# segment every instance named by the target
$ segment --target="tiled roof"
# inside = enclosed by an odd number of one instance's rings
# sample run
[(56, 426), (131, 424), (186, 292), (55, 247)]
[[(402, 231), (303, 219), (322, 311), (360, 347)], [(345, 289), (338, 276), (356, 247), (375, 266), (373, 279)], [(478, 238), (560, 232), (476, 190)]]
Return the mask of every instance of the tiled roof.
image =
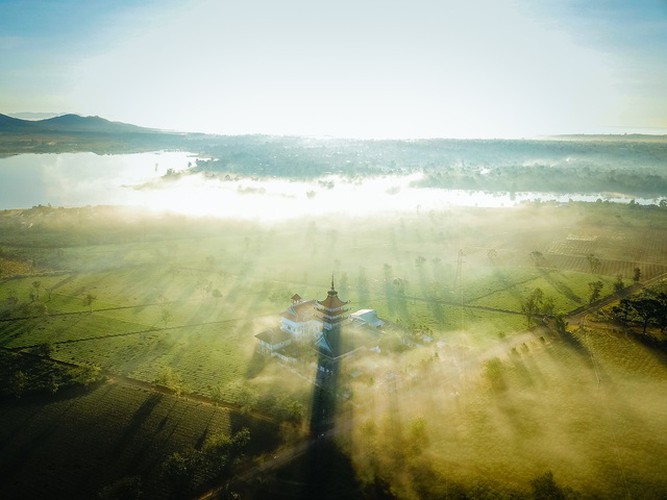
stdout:
[(330, 293), (327, 298), (322, 301), (318, 301), (319, 305), (328, 309), (336, 309), (344, 306), (349, 302), (344, 302), (335, 294)]
[(316, 312), (314, 308), (315, 300), (310, 300), (294, 304), (282, 313), (282, 316), (292, 321), (297, 322), (302, 322), (307, 321), (313, 318)]
[(347, 324), (331, 331), (323, 331), (321, 335), (316, 339), (313, 345), (314, 349), (329, 358), (333, 359), (347, 356), (362, 346), (375, 345), (377, 342), (377, 335), (372, 333), (366, 328), (362, 328)]
[(271, 345), (275, 345), (287, 340), (291, 340), (292, 336), (288, 333), (283, 331), (278, 328), (272, 328), (255, 335), (256, 338), (267, 343)]

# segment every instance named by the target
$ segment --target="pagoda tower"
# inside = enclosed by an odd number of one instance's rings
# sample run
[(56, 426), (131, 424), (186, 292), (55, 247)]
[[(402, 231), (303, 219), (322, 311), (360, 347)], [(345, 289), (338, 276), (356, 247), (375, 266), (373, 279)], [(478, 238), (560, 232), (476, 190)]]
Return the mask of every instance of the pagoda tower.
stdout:
[(342, 354), (341, 335), (341, 323), (348, 317), (347, 313), (348, 309), (345, 307), (350, 301), (343, 301), (338, 297), (338, 293), (335, 289), (333, 275), (332, 277), (331, 288), (328, 292), (327, 296), (324, 300), (316, 302), (316, 309), (318, 313), (318, 317), (322, 324), (322, 332), (316, 343), (316, 348), (327, 357), (331, 359), (337, 358)]
[(335, 289), (333, 276), (332, 275), (331, 287), (326, 298), (321, 301), (317, 301), (316, 308), (323, 326), (323, 331), (330, 331), (335, 329), (339, 326), (341, 322), (348, 318), (347, 313), (348, 309), (345, 307), (350, 301), (343, 301), (338, 297), (338, 293)]

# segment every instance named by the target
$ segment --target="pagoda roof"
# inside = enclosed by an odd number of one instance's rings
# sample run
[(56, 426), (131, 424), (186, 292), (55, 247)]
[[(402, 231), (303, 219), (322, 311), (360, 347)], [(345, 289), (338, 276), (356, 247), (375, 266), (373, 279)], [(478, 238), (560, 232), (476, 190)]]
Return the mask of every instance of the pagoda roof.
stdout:
[(334, 350), (329, 341), (326, 335), (320, 335), (315, 342), (315, 349), (321, 352), (329, 357), (337, 357), (337, 354), (334, 354)]
[(292, 301), (297, 302), (301, 301), (302, 299), (302, 298), (299, 294), (295, 293), (291, 298)]
[(301, 322), (308, 321), (314, 318), (316, 310), (315, 309), (315, 300), (309, 300), (296, 303), (292, 305), (283, 312), (280, 316), (295, 322)]
[(378, 334), (371, 333), (367, 328), (344, 325), (338, 332), (324, 331), (317, 337), (313, 344), (314, 349), (328, 358), (335, 359), (344, 357), (363, 347), (370, 345), (377, 345)]
[(342, 301), (337, 295), (337, 293), (333, 294), (330, 291), (326, 299), (316, 302), (320, 305), (328, 309), (336, 309), (344, 306), (350, 302), (346, 301)]
[(317, 301), (318, 304), (323, 307), (329, 309), (337, 309), (342, 307), (349, 303), (349, 301), (343, 301), (338, 297), (338, 293), (335, 289), (333, 277), (332, 275), (331, 287), (327, 294), (327, 297), (321, 301)]

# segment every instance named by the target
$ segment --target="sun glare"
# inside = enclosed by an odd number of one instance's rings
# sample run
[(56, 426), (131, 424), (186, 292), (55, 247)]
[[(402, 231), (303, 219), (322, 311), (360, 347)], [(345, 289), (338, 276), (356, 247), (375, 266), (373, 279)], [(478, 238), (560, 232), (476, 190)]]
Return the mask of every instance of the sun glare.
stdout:
[(440, 210), (456, 206), (501, 207), (513, 206), (521, 200), (509, 196), (489, 193), (416, 187), (416, 183), (424, 177), (422, 173), (408, 175), (364, 178), (363, 183), (336, 176), (328, 176), (312, 181), (296, 181), (273, 179), (256, 179), (244, 178), (232, 180), (208, 179), (201, 175), (190, 175), (155, 187), (151, 185), (137, 190), (135, 203), (151, 210), (175, 212), (189, 215), (247, 219), (268, 222), (313, 216), (340, 214), (351, 216), (360, 215), (373, 215), (394, 212)]

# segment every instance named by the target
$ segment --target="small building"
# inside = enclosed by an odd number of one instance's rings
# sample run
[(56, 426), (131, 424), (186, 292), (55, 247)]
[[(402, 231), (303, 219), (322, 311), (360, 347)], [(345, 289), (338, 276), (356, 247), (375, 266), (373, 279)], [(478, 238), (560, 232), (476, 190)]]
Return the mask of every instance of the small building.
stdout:
[(375, 328), (379, 328), (384, 325), (384, 321), (378, 318), (376, 311), (372, 309), (362, 309), (350, 314), (350, 319), (354, 322), (360, 325), (367, 325)]
[(292, 342), (292, 336), (288, 333), (278, 328), (272, 328), (255, 335), (258, 341), (258, 346), (259, 350), (268, 354), (272, 354), (277, 351), (291, 344)]

